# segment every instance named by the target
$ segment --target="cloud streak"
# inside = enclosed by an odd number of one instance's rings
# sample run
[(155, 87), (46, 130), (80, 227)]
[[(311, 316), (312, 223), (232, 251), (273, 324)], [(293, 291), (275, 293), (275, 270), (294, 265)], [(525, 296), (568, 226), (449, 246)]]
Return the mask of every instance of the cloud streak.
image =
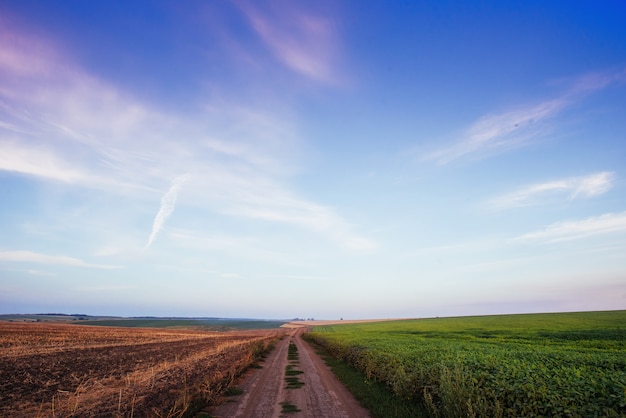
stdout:
[(441, 164), (446, 164), (458, 159), (472, 155), (480, 157), (512, 149), (528, 143), (532, 139), (543, 136), (549, 130), (548, 121), (556, 117), (567, 108), (581, 100), (586, 96), (606, 88), (613, 84), (622, 83), (626, 78), (626, 71), (621, 71), (585, 75), (580, 77), (572, 83), (565, 93), (553, 99), (544, 101), (534, 105), (503, 113), (486, 115), (474, 122), (462, 135), (462, 139), (451, 145), (434, 151), (427, 155), (425, 159)]
[(590, 217), (586, 219), (560, 222), (554, 223), (541, 230), (525, 234), (513, 240), (519, 242), (536, 242), (555, 243), (580, 239), (600, 235), (626, 232), (626, 211), (619, 213), (609, 213), (594, 217)]
[(327, 83), (332, 83), (335, 79), (333, 64), (335, 60), (337, 40), (333, 26), (330, 20), (294, 7), (298, 3), (284, 2), (278, 7), (261, 10), (254, 6), (254, 2), (240, 4), (241, 9), (249, 20), (253, 28), (279, 61), (296, 73), (316, 81)]
[(506, 209), (529, 206), (544, 203), (552, 198), (566, 195), (568, 200), (597, 197), (609, 191), (613, 186), (616, 177), (614, 172), (605, 171), (583, 176), (571, 177), (525, 186), (511, 193), (492, 199), (488, 204), (495, 209)]
[(189, 173), (175, 178), (166, 194), (162, 198), (160, 208), (153, 222), (151, 233), (145, 247), (146, 250), (150, 247), (163, 227), (167, 218), (172, 214), (175, 208), (177, 198), (180, 190), (184, 183), (188, 180), (190, 176)]
[(540, 123), (554, 116), (569, 104), (564, 98), (547, 101), (531, 107), (504, 113), (484, 116), (467, 129), (463, 139), (452, 146), (435, 151), (429, 155), (428, 159), (433, 160), (440, 164), (445, 164), (457, 159), (473, 154), (495, 152), (516, 146), (532, 137), (538, 135), (541, 127)]
[(44, 264), (69, 266), (74, 267), (105, 269), (119, 269), (119, 266), (96, 264), (92, 264), (73, 257), (50, 255), (23, 250), (16, 251), (0, 251), (0, 261), (9, 262), (24, 262)]
[(0, 136), (0, 170), (49, 179), (69, 183), (75, 183), (85, 181), (90, 176), (78, 168), (68, 166), (64, 161), (56, 155), (53, 151), (39, 147), (32, 147), (19, 142), (5, 139)]

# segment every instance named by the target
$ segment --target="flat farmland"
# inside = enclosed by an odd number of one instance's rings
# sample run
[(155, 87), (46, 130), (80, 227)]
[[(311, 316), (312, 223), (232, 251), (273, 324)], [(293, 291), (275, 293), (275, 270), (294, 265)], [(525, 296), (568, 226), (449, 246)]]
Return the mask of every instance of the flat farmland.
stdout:
[(72, 416), (182, 416), (192, 408), (209, 403), (239, 375), (263, 356), (284, 331), (280, 330), (261, 330), (218, 332), (140, 328), (86, 327), (67, 324), (0, 322), (0, 416), (55, 416), (59, 417)]
[(422, 319), (361, 324), (329, 325), (315, 327), (306, 337), (326, 349), (330, 354), (360, 371), (369, 385), (384, 385), (394, 396), (391, 406), (377, 411), (378, 405), (365, 404), (375, 417), (456, 417), (465, 416), (488, 417), (552, 416), (567, 417), (626, 417), (626, 311), (604, 312), (589, 312)]

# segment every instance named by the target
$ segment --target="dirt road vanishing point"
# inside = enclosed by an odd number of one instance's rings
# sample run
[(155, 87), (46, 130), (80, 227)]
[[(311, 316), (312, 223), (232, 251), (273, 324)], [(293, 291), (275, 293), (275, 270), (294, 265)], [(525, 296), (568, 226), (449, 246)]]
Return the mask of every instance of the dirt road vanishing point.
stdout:
[(283, 417), (306, 418), (367, 418), (371, 416), (336, 378), (330, 369), (308, 344), (302, 340), (301, 335), (306, 328), (294, 328), (288, 336), (280, 341), (264, 363), (262, 368), (255, 370), (247, 376), (239, 387), (243, 390), (243, 394), (231, 398), (211, 412), (213, 417), (226, 418), (278, 418)]

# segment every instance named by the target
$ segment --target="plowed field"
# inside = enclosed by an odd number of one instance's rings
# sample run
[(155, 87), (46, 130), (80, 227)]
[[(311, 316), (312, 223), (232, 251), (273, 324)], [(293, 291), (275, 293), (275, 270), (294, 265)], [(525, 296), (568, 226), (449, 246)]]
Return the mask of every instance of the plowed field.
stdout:
[(194, 402), (207, 403), (246, 368), (253, 364), (280, 334), (279, 330), (218, 333), (187, 330), (137, 329), (102, 327), (83, 327), (74, 325), (0, 322), (0, 416), (176, 416), (182, 415)]

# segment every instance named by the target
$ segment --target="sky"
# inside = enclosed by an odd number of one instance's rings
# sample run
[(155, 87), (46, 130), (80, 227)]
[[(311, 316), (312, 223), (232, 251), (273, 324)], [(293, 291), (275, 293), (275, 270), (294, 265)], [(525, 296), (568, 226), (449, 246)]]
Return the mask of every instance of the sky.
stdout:
[(130, 316), (206, 316), (272, 318), (393, 318), (626, 309), (626, 4), (622, 1), (337, 1), (81, 1), (0, 0), (0, 313), (54, 312)]

